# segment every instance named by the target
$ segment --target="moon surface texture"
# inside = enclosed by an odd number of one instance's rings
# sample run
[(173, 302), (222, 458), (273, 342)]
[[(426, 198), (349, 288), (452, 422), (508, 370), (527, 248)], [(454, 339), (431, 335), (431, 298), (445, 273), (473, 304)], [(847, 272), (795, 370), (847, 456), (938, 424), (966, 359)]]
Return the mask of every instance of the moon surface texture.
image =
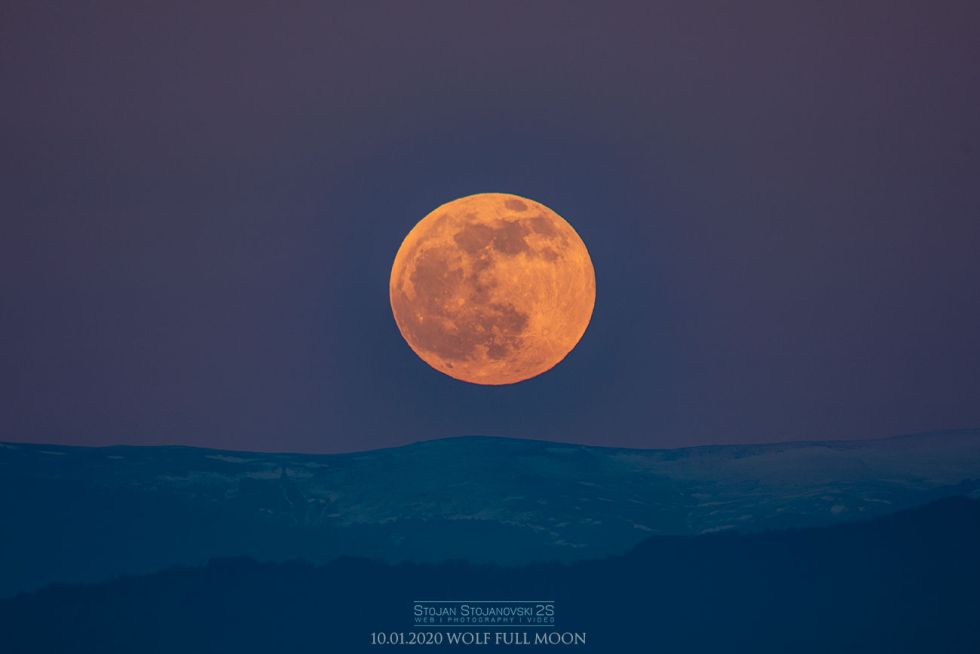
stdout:
[(511, 384), (532, 378), (554, 367), (577, 345), (589, 323), (595, 303), (595, 274), (586, 246), (571, 226), (551, 209), (530, 199), (503, 193), (484, 193), (460, 198), (438, 207), (419, 222), (405, 238), (395, 257), (390, 280), (390, 300), (397, 326), (410, 347), (432, 367), (456, 379), (476, 384), (493, 385)]

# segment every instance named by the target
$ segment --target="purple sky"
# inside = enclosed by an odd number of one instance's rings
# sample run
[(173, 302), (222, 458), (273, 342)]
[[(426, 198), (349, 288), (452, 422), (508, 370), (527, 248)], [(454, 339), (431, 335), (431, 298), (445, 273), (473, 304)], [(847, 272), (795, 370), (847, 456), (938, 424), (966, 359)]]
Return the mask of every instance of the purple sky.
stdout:
[[(0, 420), (0, 440), (76, 443), (179, 443), (241, 449), (332, 451), (386, 446), (437, 436), (478, 433), (645, 447), (745, 441), (862, 437), (980, 425), (980, 5), (974, 2), (701, 3), (459, 2), (251, 3), (15, 2), (0, 8)], [(566, 362), (541, 377), (510, 388), (461, 385), (425, 366), (400, 339), (387, 302), (389, 263), (405, 233), (428, 211), (451, 198), (482, 191), (512, 192), (538, 199), (569, 219), (591, 250), (597, 273), (597, 308), (587, 335)]]

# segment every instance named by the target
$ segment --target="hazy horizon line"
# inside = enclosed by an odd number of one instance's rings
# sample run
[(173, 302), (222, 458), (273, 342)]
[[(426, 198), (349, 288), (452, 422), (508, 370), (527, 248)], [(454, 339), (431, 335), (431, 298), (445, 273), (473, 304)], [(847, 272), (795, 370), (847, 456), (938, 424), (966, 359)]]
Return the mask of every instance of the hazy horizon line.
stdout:
[(39, 442), (8, 440), (0, 440), (0, 446), (43, 448), (48, 447), (74, 449), (154, 448), (174, 448), (231, 453), (242, 453), (287, 456), (344, 456), (400, 449), (447, 441), (487, 439), (516, 442), (520, 441), (561, 446), (594, 449), (642, 451), (679, 451), (712, 448), (725, 448), (763, 446), (796, 446), (831, 443), (843, 444), (873, 442), (897, 439), (967, 435), (980, 435), (980, 427), (964, 427), (900, 433), (882, 436), (872, 436), (864, 438), (841, 437), (837, 438), (807, 438), (795, 440), (749, 441), (740, 442), (704, 443), (695, 445), (652, 447), (634, 447), (556, 440), (538, 437), (529, 437), (494, 434), (452, 434), (420, 439), (401, 444), (375, 447), (359, 450), (315, 451), (240, 449), (195, 445), (180, 442), (134, 443), (119, 442), (94, 445), (63, 443), (52, 441)]

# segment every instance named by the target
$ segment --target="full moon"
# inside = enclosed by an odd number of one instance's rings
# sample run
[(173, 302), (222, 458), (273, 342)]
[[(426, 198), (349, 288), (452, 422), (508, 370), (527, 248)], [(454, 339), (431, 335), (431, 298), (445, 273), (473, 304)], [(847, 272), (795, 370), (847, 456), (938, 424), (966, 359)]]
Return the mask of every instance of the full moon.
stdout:
[(397, 327), (413, 351), (433, 368), (460, 381), (488, 385), (512, 384), (535, 377), (555, 366), (578, 344), (590, 321), (595, 301), (595, 274), (588, 250), (571, 225), (545, 205), (523, 197), (500, 193), (482, 193), (453, 200), (434, 209), (407, 234), (396, 255), (390, 277), (390, 301)]

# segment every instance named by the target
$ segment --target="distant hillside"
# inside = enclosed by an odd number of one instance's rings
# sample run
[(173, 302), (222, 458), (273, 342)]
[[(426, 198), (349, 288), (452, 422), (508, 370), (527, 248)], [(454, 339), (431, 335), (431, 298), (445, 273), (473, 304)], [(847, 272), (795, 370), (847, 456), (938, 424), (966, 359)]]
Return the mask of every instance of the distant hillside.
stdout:
[(980, 430), (865, 441), (706, 447), (670, 450), (628, 450), (500, 438), (472, 437), (431, 441), (398, 448), (343, 455), (266, 454), (173, 447), (123, 447), (87, 448), (9, 444), (0, 446), (0, 511), (5, 525), (0, 543), (0, 597), (56, 581), (98, 581), (121, 573), (142, 574), (182, 564), (199, 564), (218, 556), (247, 555), (262, 560), (301, 558), (320, 563), (347, 553), (393, 561), (439, 561), (450, 558), (503, 563), (581, 559), (620, 553), (651, 535), (686, 535), (731, 530), (746, 532), (825, 525), (873, 517), (945, 497), (980, 493)]
[[(921, 508), (861, 523), (749, 535), (719, 534), (691, 537), (653, 537), (623, 556), (598, 561), (505, 568), (458, 563), (392, 565), (347, 558), (317, 568), (305, 563), (262, 564), (246, 559), (220, 560), (200, 568), (186, 568), (90, 586), (60, 586), (0, 603), (0, 626), (5, 652), (12, 654), (58, 652), (224, 652), (378, 652), (387, 648), (369, 646), (370, 632), (411, 632), (413, 599), (554, 599), (556, 624), (547, 631), (586, 632), (586, 645), (570, 651), (686, 653), (742, 652), (791, 654), (939, 652), (952, 654), (980, 652), (980, 501), (949, 499)], [(425, 651), (471, 651), (475, 648), (425, 647)]]

